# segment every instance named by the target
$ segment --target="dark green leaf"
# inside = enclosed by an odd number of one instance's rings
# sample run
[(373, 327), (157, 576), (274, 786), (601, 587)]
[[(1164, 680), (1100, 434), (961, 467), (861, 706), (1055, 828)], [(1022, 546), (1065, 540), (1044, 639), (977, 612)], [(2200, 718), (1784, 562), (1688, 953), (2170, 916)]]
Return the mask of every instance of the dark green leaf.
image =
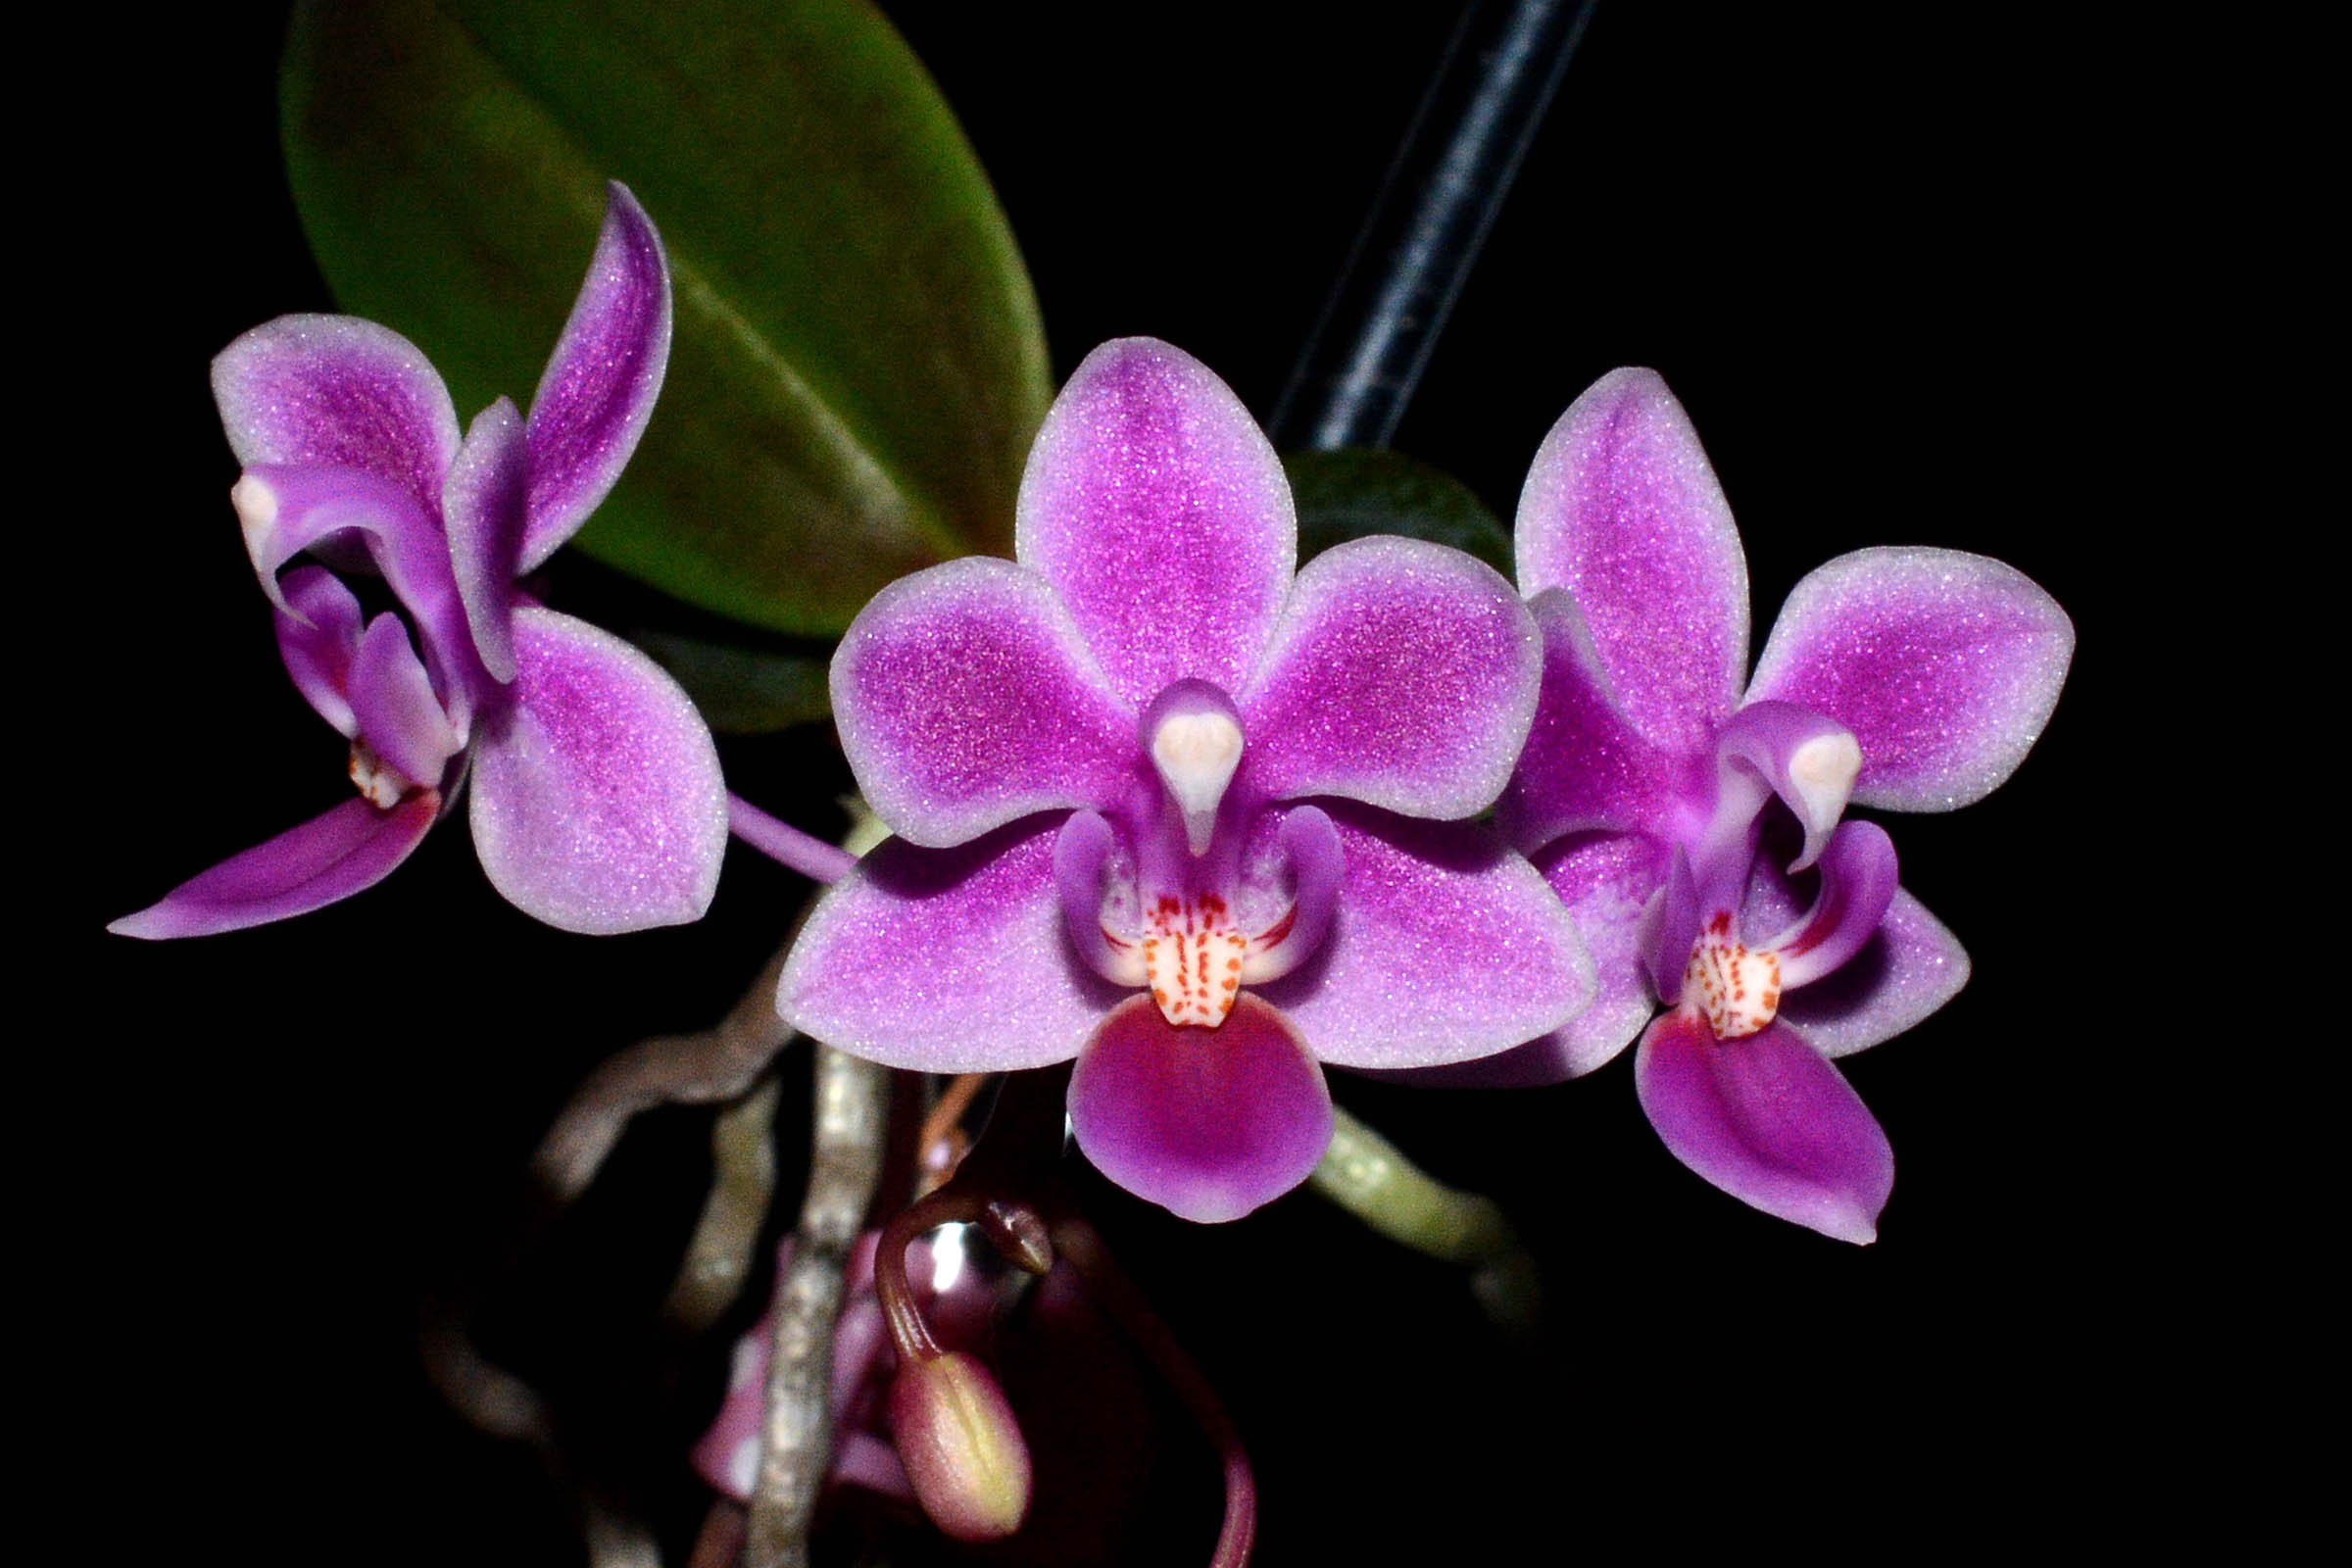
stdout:
[(639, 631), (630, 638), (680, 682), (713, 730), (734, 734), (766, 733), (829, 716), (828, 656), (786, 654), (721, 644), (666, 632)]
[(854, 0), (315, 0), (298, 7), (283, 73), (283, 128), (292, 185), (319, 262), (342, 306), (407, 333), (441, 368), (466, 416), (500, 393), (528, 399), (592, 251), (608, 176), (627, 182), (663, 233), (676, 274), (676, 329), (668, 378), (651, 427), (625, 478), (577, 542), (597, 558), (693, 604), (779, 631), (836, 634), (875, 589), (904, 572), (958, 553), (1008, 552), (1017, 478), (1052, 389), (1034, 296), (1006, 224), (969, 147), (922, 68), (870, 5)]
[(1397, 534), (1445, 544), (1475, 556), (1508, 577), (1512, 572), (1511, 534), (1465, 485), (1441, 469), (1392, 451), (1352, 448), (1290, 454), (1283, 459), (1298, 506), (1300, 562), (1344, 541), (1372, 534)]

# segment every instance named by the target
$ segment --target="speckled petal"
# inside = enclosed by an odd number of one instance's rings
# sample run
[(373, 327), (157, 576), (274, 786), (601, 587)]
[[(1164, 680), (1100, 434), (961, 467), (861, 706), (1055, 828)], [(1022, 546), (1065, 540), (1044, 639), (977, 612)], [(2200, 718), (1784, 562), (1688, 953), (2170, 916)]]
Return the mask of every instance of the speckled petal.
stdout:
[(421, 505), (434, 503), (460, 441), (458, 418), (447, 390), (423, 355), (401, 335), (366, 319), (329, 314), (281, 317), (239, 336), (212, 362), (212, 384), (230, 446), (242, 466), (349, 466), (397, 484)]
[[(1898, 888), (1876, 933), (1852, 957), (1825, 977), (1783, 995), (1779, 1015), (1824, 1054), (1834, 1058), (1859, 1052), (1910, 1029), (1954, 998), (1970, 978), (1970, 959), (1958, 940), (1914, 897)], [(1778, 929), (1793, 920), (1806, 906), (1806, 894), (1769, 861), (1759, 864), (1742, 920), (1749, 931)]]
[(502, 396), (473, 420), (446, 481), (442, 503), (454, 578), (473, 640), (486, 669), (499, 682), (512, 682), (515, 668), (512, 627), (516, 602), (514, 579), (520, 570), (531, 460), (520, 416), (511, 402)]
[(655, 227), (625, 186), (612, 182), (603, 229), (569, 318), (539, 383), (528, 416), (529, 522), (520, 564), (525, 571), (540, 564), (580, 527), (615, 482), (649, 421), (665, 373), (672, 324), (670, 279), (662, 244)]
[(934, 848), (960, 843), (1037, 810), (1108, 805), (1145, 761), (1133, 710), (1115, 696), (1051, 586), (1034, 572), (1002, 561), (967, 557), (904, 578), (879, 593), (854, 621), (832, 662), (829, 686), (842, 744), (869, 806), (901, 837)]
[(259, 925), (306, 913), (363, 891), (383, 878), (413, 852), (438, 814), (441, 797), (427, 789), (383, 811), (361, 798), (348, 800), (319, 816), (221, 863), (180, 885), (154, 906), (111, 923), (109, 931), (149, 940), (213, 934)]
[(1569, 590), (1583, 612), (1620, 709), (1638, 729), (1656, 743), (1687, 750), (1705, 746), (1734, 707), (1746, 658), (1749, 625), (1746, 564), (1731, 512), (1686, 413), (1654, 370), (1628, 368), (1606, 374), (1573, 404), (1540, 447), (1520, 501), (1515, 529), (1520, 587), (1529, 597), (1555, 587)]
[(1275, 799), (1337, 795), (1416, 816), (1468, 816), (1491, 805), (1509, 777), (1535, 712), (1543, 654), (1534, 621), (1507, 582), (1473, 557), (1424, 541), (1376, 536), (1341, 544), (1314, 560), (1298, 574), (1261, 667), (1239, 699), (1255, 788)]
[(1053, 854), (1062, 818), (1047, 815), (1002, 829), (968, 845), (932, 851), (896, 840), (884, 842), (818, 901), (789, 957), (779, 987), (779, 1012), (796, 1029), (842, 1050), (896, 1067), (947, 1072), (1014, 1070), (1071, 1058), (1110, 1008), (1129, 995), (1087, 970), (1069, 951)]
[(1876, 1241), (1876, 1221), (1890, 1193), (1894, 1174), (1891, 1149), (1874, 1116), (1835, 1067), (1786, 1024), (1776, 1023), (1745, 1039), (1717, 1043), (1703, 1018), (1677, 1012), (1653, 1022), (1636, 1056), (1636, 1084), (1644, 1112), (1672, 1153), (1707, 1181), (1759, 1210), (1856, 1245)]
[(288, 608), (272, 612), (282, 661), (297, 688), (320, 716), (348, 739), (359, 734), (359, 719), (353, 710), (348, 688), (352, 662), (358, 651), (365, 626), (364, 613), (356, 598), (342, 582), (322, 567), (306, 566), (287, 573), (280, 584)]
[(1018, 498), (1015, 557), (1054, 584), (1118, 693), (1137, 709), (1173, 681), (1192, 676), (1237, 693), (1260, 657), (1296, 564), (1296, 518), (1287, 480), (1270, 445), (1233, 392), (1199, 361), (1161, 341), (1134, 338), (1105, 342), (1079, 367), (1049, 413), (1031, 453)]
[(1427, 1086), (1516, 1088), (1549, 1085), (1589, 1073), (1614, 1058), (1639, 1036), (1658, 1004), (1638, 956), (1642, 910), (1663, 881), (1669, 857), (1663, 845), (1642, 835), (1594, 832), (1571, 835), (1536, 853), (1531, 861), (1563, 902), (1595, 965), (1594, 998), (1591, 1004), (1557, 1029), (1499, 1054), (1448, 1066), (1410, 1070), (1396, 1077)]
[(369, 623), (350, 666), (347, 689), (361, 737), (382, 759), (410, 780), (427, 786), (438, 786), (449, 760), (463, 748), (464, 740), (453, 728), (401, 619), (387, 612)]
[(725, 791), (711, 738), (689, 700), (664, 671), (629, 644), (586, 623), (540, 608), (524, 607), (514, 618), (517, 670), (512, 706), (486, 721), (474, 749), (470, 817), (477, 852), (493, 886), (524, 911), (560, 929), (604, 935), (700, 918), (714, 893), (728, 832)]
[(1245, 992), (1224, 1023), (1214, 1029), (1169, 1025), (1149, 998), (1135, 998), (1113, 1010), (1080, 1054), (1067, 1101), (1074, 1138), (1089, 1159), (1111, 1181), (1190, 1221), (1208, 1223), (1234, 1220), (1296, 1188), (1313, 1171), (1330, 1140), (1334, 1119), (1324, 1075), (1295, 1028), (1278, 1010)]
[(1553, 589), (1539, 594), (1529, 606), (1542, 637), (1544, 661), (1540, 700), (1526, 748), (1497, 807), (1496, 825), (1515, 846), (1529, 852), (1570, 833), (1600, 829), (1642, 832), (1664, 838), (1685, 836), (1703, 818), (1710, 783), (1704, 751), (1682, 753), (1650, 743), (1625, 719), (1608, 691), (1606, 678), (1576, 602), (1564, 591)]
[(1577, 1013), (1594, 995), (1594, 967), (1559, 900), (1526, 860), (1485, 829), (1469, 824), (1424, 822), (1334, 803), (1329, 810), (1345, 857), (1337, 913), (1320, 949), (1292, 972), (1257, 989), (1259, 995), (1289, 1015), (1321, 1060), (1345, 1066), (1386, 1069), (1436, 1065), (1493, 1054), (1545, 1033)]
[(2074, 646), (2073, 624), (2051, 597), (2025, 575), (1996, 561), (1950, 550), (1879, 547), (1838, 557), (1802, 579), (1788, 599), (1758, 662), (1750, 697), (1788, 701), (1831, 714), (1855, 732), (1864, 760), (1851, 799), (1861, 806), (1912, 810), (1947, 810), (1983, 798), (2014, 771), (2046, 723), (2058, 698)]

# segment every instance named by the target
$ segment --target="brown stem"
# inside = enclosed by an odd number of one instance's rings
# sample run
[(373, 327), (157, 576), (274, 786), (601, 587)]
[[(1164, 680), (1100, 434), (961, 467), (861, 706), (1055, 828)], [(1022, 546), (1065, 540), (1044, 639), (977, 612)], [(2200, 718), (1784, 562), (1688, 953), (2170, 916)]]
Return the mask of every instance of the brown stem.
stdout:
[(781, 1086), (769, 1075), (747, 1097), (719, 1112), (712, 1126), (712, 1178), (710, 1193), (663, 1309), (665, 1319), (691, 1335), (709, 1329), (733, 1304), (750, 1273), (759, 1239), (773, 1197), (776, 1173), (772, 1124)]
[(980, 1220), (985, 1204), (983, 1196), (954, 1183), (918, 1200), (892, 1220), (878, 1238), (874, 1268), (876, 1294), (896, 1348), (904, 1359), (929, 1361), (942, 1352), (915, 1303), (906, 1269), (905, 1251), (916, 1237), (940, 1225)]
[(608, 1058), (583, 1082), (541, 1141), (530, 1166), (539, 1191), (558, 1208), (565, 1207), (587, 1188), (634, 1115), (664, 1103), (707, 1103), (733, 1100), (747, 1093), (793, 1034), (776, 1012), (776, 990), (791, 944), (788, 939), (718, 1025), (696, 1033), (652, 1037)]
[(1173, 1389), (1219, 1454), (1225, 1485), (1225, 1513), (1210, 1568), (1244, 1568), (1250, 1559), (1255, 1529), (1255, 1493), (1253, 1473), (1239, 1433), (1215, 1392), (1134, 1283), (1117, 1264), (1090, 1223), (1066, 1210), (1052, 1222), (1051, 1235), (1058, 1254), (1071, 1262), (1095, 1301), (1110, 1314)]
[(887, 1129), (889, 1070), (822, 1046), (814, 1052), (816, 1080), (810, 1173), (789, 1267), (779, 1283), (765, 1398), (761, 1455), (752, 1497), (744, 1556), (745, 1568), (805, 1568), (808, 1532), (831, 1454), (830, 1391), (834, 1330), (843, 1301), (848, 1257), (878, 1185)]

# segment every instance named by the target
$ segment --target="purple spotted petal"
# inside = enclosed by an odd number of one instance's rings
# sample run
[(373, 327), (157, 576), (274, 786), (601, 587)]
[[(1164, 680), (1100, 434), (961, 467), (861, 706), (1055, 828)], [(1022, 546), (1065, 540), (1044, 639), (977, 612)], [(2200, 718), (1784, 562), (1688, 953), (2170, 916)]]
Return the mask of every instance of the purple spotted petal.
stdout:
[(1109, 805), (1143, 762), (1134, 710), (1115, 696), (1052, 588), (1038, 574), (1003, 561), (969, 557), (903, 578), (878, 594), (854, 621), (832, 662), (829, 686), (842, 744), (866, 799), (882, 820), (910, 842), (936, 847), (957, 844), (1035, 810)]
[(350, 667), (348, 693), (361, 737), (381, 758), (413, 783), (438, 786), (448, 760), (462, 749), (465, 741), (452, 726), (401, 619), (386, 612), (369, 624)]
[(212, 362), (212, 384), (230, 446), (244, 466), (316, 465), (354, 467), (399, 485), (413, 500), (428, 506), (439, 498), (443, 477), (459, 446), (459, 422), (447, 390), (423, 355), (399, 334), (370, 321), (344, 316), (299, 315), (279, 318), (239, 336)]
[(1571, 406), (1541, 446), (1520, 500), (1515, 532), (1520, 586), (1529, 597), (1557, 586), (1569, 590), (1583, 612), (1620, 710), (1652, 742), (1687, 750), (1705, 746), (1734, 708), (1745, 664), (1749, 626), (1745, 559), (1731, 513), (1688, 416), (1655, 371), (1627, 368), (1602, 377)]
[(1881, 1127), (1837, 1068), (1788, 1027), (1778, 1022), (1743, 1040), (1717, 1043), (1703, 1018), (1677, 1012), (1658, 1017), (1642, 1040), (1636, 1061), (1636, 1085), (1644, 1112), (1671, 1152), (1708, 1182), (1766, 1212), (1846, 1242), (1870, 1244), (1893, 1181), (1893, 1155)]
[(1702, 751), (1683, 753), (1651, 744), (1618, 711), (1575, 600), (1555, 588), (1538, 595), (1529, 605), (1543, 640), (1544, 662), (1540, 700), (1528, 743), (1497, 808), (1497, 827), (1522, 850), (1532, 851), (1569, 833), (1599, 829), (1642, 832), (1669, 839), (1691, 837), (1702, 823), (1712, 764)]
[(442, 505), (455, 584), (483, 665), (498, 682), (512, 682), (515, 669), (512, 623), (516, 603), (514, 581), (520, 570), (531, 462), (522, 420), (512, 403), (502, 396), (476, 417), (446, 479)]
[(353, 710), (348, 687), (352, 663), (364, 631), (364, 614), (356, 598), (342, 582), (322, 567), (306, 566), (287, 573), (280, 584), (287, 607), (272, 613), (282, 660), (297, 688), (322, 718), (347, 738), (357, 738), (360, 722)]
[(1658, 842), (1641, 835), (1595, 833), (1577, 837), (1545, 851), (1534, 862), (1564, 905), (1593, 960), (1597, 977), (1592, 1004), (1538, 1043), (1556, 1069), (1538, 1081), (1548, 1082), (1589, 1073), (1614, 1057), (1638, 1037), (1658, 1004), (1639, 961), (1639, 933), (1643, 909), (1664, 879), (1669, 855)]
[(536, 607), (524, 607), (514, 618), (517, 666), (513, 705), (486, 721), (474, 748), (470, 817), (477, 853), (494, 887), (525, 912), (561, 929), (601, 935), (691, 921), (703, 914), (713, 895), (728, 833), (726, 798), (714, 747), (694, 706), (666, 673), (631, 645), (584, 622)]
[(525, 571), (540, 564), (580, 527), (617, 479), (649, 420), (664, 375), (670, 342), (672, 314), (669, 273), (658, 232), (628, 190), (612, 181), (603, 229), (570, 318), (542, 376), (528, 416), (529, 522), (520, 564)]
[(1560, 1027), (1500, 1054), (1453, 1065), (1406, 1071), (1397, 1077), (1428, 1086), (1521, 1088), (1552, 1084), (1589, 1073), (1611, 1060), (1639, 1036), (1658, 1005), (1638, 956), (1642, 910), (1664, 879), (1669, 855), (1661, 844), (1642, 835), (1594, 832), (1563, 838), (1536, 854), (1531, 860), (1564, 904), (1595, 965), (1593, 1002)]
[(1788, 992), (1804, 987), (1837, 970), (1861, 951), (1881, 925), (1897, 890), (1898, 863), (1888, 835), (1874, 822), (1852, 821), (1841, 823), (1830, 839), (1819, 862), (1820, 874), (1815, 900), (1803, 916), (1761, 944), (1778, 952), (1781, 985)]
[(1137, 709), (1177, 678), (1195, 677), (1236, 693), (1258, 662), (1296, 564), (1296, 519), (1288, 484), (1272, 448), (1232, 391), (1200, 362), (1161, 341), (1135, 337), (1103, 344), (1079, 367), (1049, 413), (1032, 450), (1018, 498), (1015, 557), (1054, 584), (1120, 695)]
[(1758, 662), (1750, 698), (1783, 700), (1828, 713), (1855, 731), (1864, 759), (1852, 799), (1863, 806), (1914, 810), (1947, 810), (1983, 798), (2015, 769), (2051, 716), (2075, 645), (2072, 623), (2053, 599), (2025, 575), (1998, 562), (1959, 552), (1921, 548), (1878, 548), (1839, 556), (1800, 581), (1786, 603)]
[(305, 550), (356, 535), (401, 604), (416, 617), (425, 641), (424, 656), (445, 684), (458, 710), (467, 710), (479, 680), (480, 664), (454, 579), (448, 546), (436, 517), (399, 486), (354, 467), (250, 466), (231, 491), (249, 553), (263, 586), (281, 611), (290, 609), (276, 572)]
[(413, 852), (438, 814), (441, 797), (427, 789), (383, 811), (363, 799), (351, 799), (308, 822), (241, 854), (185, 882), (155, 905), (111, 923), (112, 933), (146, 939), (168, 939), (231, 931), (306, 913), (363, 891), (383, 878)]
[(1217, 1028), (1170, 1026), (1149, 997), (1133, 998), (1111, 1012), (1079, 1055), (1066, 1100), (1075, 1139), (1087, 1156), (1110, 1181), (1191, 1221), (1210, 1223), (1236, 1219), (1294, 1189), (1313, 1171), (1330, 1140), (1334, 1119), (1324, 1076), (1297, 1030), (1278, 1010), (1245, 992)]
[(1012, 1070), (1050, 1064), (1073, 1056), (1106, 1012), (1126, 995), (1084, 968), (1069, 952), (1053, 858), (1059, 820), (1047, 818), (1012, 825), (965, 846), (930, 851), (895, 839), (882, 844), (820, 899), (794, 947), (780, 981), (778, 1010), (792, 1027), (852, 1054), (897, 1067), (947, 1072)]
[(1910, 1029), (1955, 997), (1969, 979), (1970, 960), (1956, 938), (1911, 895), (1898, 889), (1877, 932), (1861, 951), (1835, 971), (1799, 990), (1784, 992), (1780, 1015), (1816, 1049), (1832, 1058), (1854, 1054)]
[(1383, 1069), (1438, 1065), (1493, 1054), (1556, 1028), (1590, 1001), (1595, 988), (1592, 964), (1558, 899), (1527, 861), (1483, 828), (1468, 824), (1424, 822), (1336, 804), (1329, 812), (1341, 842), (1343, 868), (1336, 916), (1322, 947), (1299, 967), (1258, 991), (1292, 1019), (1322, 1060), (1340, 1065)]
[(1375, 536), (1343, 544), (1318, 557), (1299, 573), (1259, 670), (1239, 698), (1254, 787), (1275, 800), (1337, 794), (1415, 816), (1460, 817), (1490, 806), (1509, 777), (1535, 712), (1542, 649), (1533, 620), (1507, 581), (1468, 555), (1422, 541)]

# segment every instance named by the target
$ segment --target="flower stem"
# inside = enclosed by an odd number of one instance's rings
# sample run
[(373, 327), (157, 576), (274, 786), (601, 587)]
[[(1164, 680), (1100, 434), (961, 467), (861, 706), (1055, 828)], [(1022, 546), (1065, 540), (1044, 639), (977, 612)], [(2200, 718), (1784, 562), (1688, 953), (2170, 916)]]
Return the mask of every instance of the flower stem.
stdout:
[(1056, 1253), (1070, 1262), (1095, 1301), (1102, 1307), (1154, 1365), (1218, 1451), (1225, 1482), (1225, 1513), (1210, 1568), (1243, 1568), (1249, 1561), (1254, 1538), (1256, 1501), (1253, 1472), (1239, 1432), (1213, 1389), (1138, 1288), (1115, 1261), (1092, 1226), (1073, 1211), (1064, 1211), (1052, 1222), (1050, 1232)]
[(1538, 1309), (1538, 1290), (1532, 1262), (1498, 1205), (1487, 1196), (1450, 1189), (1420, 1170), (1380, 1134), (1336, 1106), (1334, 1134), (1323, 1157), (1309, 1179), (1313, 1189), (1388, 1238), (1431, 1256), (1473, 1269), (1472, 1287), (1491, 1315), (1509, 1326), (1526, 1327)]
[(1268, 427), (1281, 450), (1387, 446), (1597, 0), (1514, 0), (1472, 6), (1456, 29)]
[(822, 884), (836, 881), (855, 864), (855, 854), (822, 841), (773, 816), (731, 792), (727, 796), (730, 831), (735, 837), (791, 869)]

